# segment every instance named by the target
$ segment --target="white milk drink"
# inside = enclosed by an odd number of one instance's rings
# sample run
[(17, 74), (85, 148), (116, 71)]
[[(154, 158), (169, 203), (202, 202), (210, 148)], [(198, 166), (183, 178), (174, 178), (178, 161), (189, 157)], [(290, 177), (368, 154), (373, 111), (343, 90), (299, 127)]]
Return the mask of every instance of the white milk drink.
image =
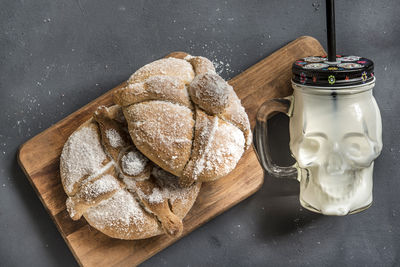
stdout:
[[(261, 107), (257, 116), (257, 122), (255, 138), (259, 159), (265, 169), (275, 176), (282, 177), (296, 177), (300, 183), (300, 202), (303, 207), (313, 211), (328, 215), (344, 215), (361, 211), (369, 207), (372, 202), (373, 171), (374, 161), (380, 153), (382, 148), (382, 129), (380, 112), (372, 92), (375, 82), (373, 71), (373, 63), (369, 59), (353, 56), (337, 57), (337, 62), (329, 62), (323, 57), (310, 57), (297, 60), (293, 65), (293, 73), (292, 86), (294, 90), (293, 95), (285, 99), (277, 99), (268, 101)], [(292, 167), (280, 167), (273, 164), (268, 152), (268, 146), (266, 122), (270, 115), (275, 111), (286, 112), (290, 118), (289, 130), (290, 134), (290, 150), (297, 163)]]

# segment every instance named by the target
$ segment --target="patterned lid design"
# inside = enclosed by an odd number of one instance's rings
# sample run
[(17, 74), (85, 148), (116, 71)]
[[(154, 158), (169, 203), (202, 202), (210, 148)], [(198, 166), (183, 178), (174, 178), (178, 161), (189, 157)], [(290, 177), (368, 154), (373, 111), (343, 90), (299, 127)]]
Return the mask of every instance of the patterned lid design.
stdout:
[(292, 80), (295, 83), (312, 86), (325, 87), (335, 87), (356, 85), (371, 82), (374, 78), (374, 63), (369, 59), (357, 56), (344, 56), (336, 55), (336, 62), (328, 62), (327, 56), (315, 56), (302, 58), (294, 62), (292, 68), (293, 75)]

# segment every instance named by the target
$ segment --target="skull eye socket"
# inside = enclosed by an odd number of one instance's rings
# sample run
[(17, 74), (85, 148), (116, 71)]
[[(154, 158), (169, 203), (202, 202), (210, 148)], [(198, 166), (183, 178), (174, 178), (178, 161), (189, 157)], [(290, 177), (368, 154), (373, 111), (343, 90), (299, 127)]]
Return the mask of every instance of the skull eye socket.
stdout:
[(344, 136), (343, 141), (343, 148), (347, 157), (352, 160), (359, 164), (363, 165), (365, 164), (369, 165), (373, 158), (374, 153), (373, 149), (374, 145), (373, 144), (366, 135), (359, 133), (349, 133)]
[(313, 138), (304, 138), (299, 147), (299, 160), (305, 165), (309, 165), (316, 160), (318, 152), (320, 149), (320, 143), (317, 139)]
[(348, 153), (352, 155), (357, 157), (361, 156), (362, 152), (361, 154), (361, 149), (362, 149), (359, 143), (353, 143), (355, 142), (348, 144)]

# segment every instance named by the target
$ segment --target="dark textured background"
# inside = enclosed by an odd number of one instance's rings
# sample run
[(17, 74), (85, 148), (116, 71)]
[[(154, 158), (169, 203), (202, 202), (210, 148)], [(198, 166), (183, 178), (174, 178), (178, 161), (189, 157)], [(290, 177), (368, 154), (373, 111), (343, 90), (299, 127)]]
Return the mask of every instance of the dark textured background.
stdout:
[[(15, 160), (18, 146), (124, 80), (139, 67), (172, 51), (180, 50), (208, 57), (218, 64), (218, 69), (224, 78), (231, 78), (300, 35), (312, 35), (325, 44), (325, 20), (324, 1), (162, 1), (98, 1), (1, 0), (0, 5), (0, 241), (0, 266), (75, 266), (76, 262)], [(247, 266), (251, 265), (278, 266), (320, 265), (342, 266), (387, 266), (400, 265), (400, 174), (400, 146), (398, 140), (400, 132), (400, 92), (399, 87), (400, 61), (400, 4), (397, 0), (375, 1), (342, 1), (337, 1), (337, 40), (339, 53), (367, 56), (375, 61), (377, 81), (375, 95), (382, 112), (384, 148), (375, 166), (373, 207), (359, 214), (345, 217), (329, 217), (317, 215), (299, 208), (296, 181), (277, 180), (267, 176), (263, 188), (254, 195), (150, 259), (142, 266)], [(276, 140), (273, 151), (279, 163), (289, 163), (288, 146), (287, 119), (278, 115), (271, 121), (272, 137)]]

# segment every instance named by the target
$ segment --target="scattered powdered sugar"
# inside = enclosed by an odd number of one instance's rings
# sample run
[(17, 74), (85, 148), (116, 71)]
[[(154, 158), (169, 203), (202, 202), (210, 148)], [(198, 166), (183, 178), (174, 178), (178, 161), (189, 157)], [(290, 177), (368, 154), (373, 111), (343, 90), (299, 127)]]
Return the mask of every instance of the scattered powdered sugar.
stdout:
[[(232, 46), (230, 42), (217, 41), (212, 39), (207, 41), (202, 41), (196, 40), (196, 41), (189, 39), (188, 42), (188, 51), (200, 51), (207, 58), (211, 60), (218, 74), (226, 78), (229, 77), (238, 72), (238, 71), (233, 65), (232, 59), (234, 59), (236, 55), (242, 53), (239, 45)], [(214, 31), (218, 29), (205, 27), (204, 30), (210, 30)], [(232, 22), (234, 18), (226, 18), (227, 22)], [(219, 17), (218, 20), (222, 20)]]
[(107, 138), (108, 138), (110, 145), (114, 148), (120, 147), (124, 145), (124, 144), (123, 140), (119, 134), (115, 129), (111, 128), (109, 129), (107, 129), (105, 133)]
[(109, 174), (106, 174), (101, 177), (93, 182), (83, 185), (79, 194), (81, 197), (87, 201), (94, 201), (94, 199), (106, 193), (111, 192), (120, 188), (119, 184), (115, 177)]
[(71, 135), (64, 146), (61, 156), (62, 167), (61, 170), (65, 179), (63, 179), (63, 183), (69, 195), (73, 193), (74, 187), (84, 176), (93, 174), (103, 166), (102, 164), (107, 158), (105, 153), (99, 140), (99, 136), (97, 130), (92, 127), (88, 126), (82, 128)]
[[(106, 227), (117, 227), (134, 225), (139, 225), (143, 224), (144, 220), (144, 216), (143, 211), (141, 207), (132, 194), (124, 190), (118, 190), (111, 198), (101, 201), (96, 207), (92, 207), (87, 210), (87, 217), (90, 222), (94, 224), (94, 226), (100, 229), (104, 229)], [(125, 228), (128, 230), (130, 228)]]
[(137, 150), (136, 149), (134, 150), (129, 152), (122, 157), (121, 162), (123, 172), (124, 172), (129, 175), (135, 176), (140, 174), (144, 169), (148, 162), (148, 159), (142, 154)]

